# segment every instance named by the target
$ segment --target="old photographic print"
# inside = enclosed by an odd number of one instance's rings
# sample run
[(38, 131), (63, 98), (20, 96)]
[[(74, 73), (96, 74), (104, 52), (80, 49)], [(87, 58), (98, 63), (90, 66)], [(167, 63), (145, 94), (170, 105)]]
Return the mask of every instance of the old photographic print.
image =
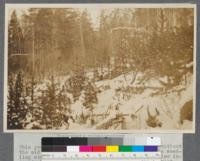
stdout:
[(31, 132), (38, 131), (43, 132), (47, 131), (56, 132), (159, 132), (194, 132), (195, 121), (196, 71), (196, 5), (186, 4), (62, 4), (7, 4), (5, 18), (5, 49), (4, 108), (4, 131), (9, 132)]

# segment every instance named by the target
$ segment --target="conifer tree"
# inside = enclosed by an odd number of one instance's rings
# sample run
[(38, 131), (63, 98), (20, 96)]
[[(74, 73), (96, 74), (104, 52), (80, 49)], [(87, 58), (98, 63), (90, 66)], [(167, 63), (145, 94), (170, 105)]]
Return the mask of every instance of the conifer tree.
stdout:
[(68, 89), (70, 93), (72, 93), (74, 100), (74, 101), (78, 100), (81, 94), (81, 92), (84, 88), (86, 78), (85, 77), (84, 70), (78, 67), (74, 70), (74, 72), (73, 76), (69, 79), (69, 89)]
[(95, 86), (95, 85), (90, 82), (88, 82), (88, 83), (85, 87), (85, 97), (83, 105), (86, 107), (84, 108), (90, 109), (88, 110), (93, 111), (94, 107), (94, 103), (95, 104), (98, 102), (97, 97), (97, 92)]
[(24, 96), (24, 91), (23, 76), (21, 72), (19, 72), (16, 79), (15, 83), (12, 82), (14, 82), (12, 77), (10, 78), (9, 83), (8, 106), (8, 128), (11, 129), (19, 129), (23, 128), (24, 122), (24, 120), (26, 116), (28, 110), (27, 109), (27, 104), (26, 100)]
[[(24, 39), (22, 29), (19, 21), (17, 17), (16, 11), (14, 10), (11, 15), (11, 17), (8, 26), (8, 64), (9, 68), (8, 69), (9, 73), (14, 71), (18, 71), (17, 72), (23, 68), (26, 63), (25, 59), (21, 59), (20, 55), (18, 54), (24, 54)], [(18, 55), (15, 55), (16, 54)]]
[(20, 26), (19, 21), (17, 17), (17, 15), (15, 9), (12, 13), (8, 28), (8, 55), (11, 56), (11, 54), (19, 54), (23, 53), (23, 35), (22, 30)]

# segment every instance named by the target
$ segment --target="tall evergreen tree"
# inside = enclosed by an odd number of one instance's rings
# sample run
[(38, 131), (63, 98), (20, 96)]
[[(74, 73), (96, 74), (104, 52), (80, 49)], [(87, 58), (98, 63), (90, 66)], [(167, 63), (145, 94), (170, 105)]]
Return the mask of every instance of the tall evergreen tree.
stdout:
[(8, 28), (8, 55), (11, 56), (13, 54), (19, 54), (23, 53), (23, 48), (24, 50), (23, 43), (23, 35), (21, 27), (19, 23), (19, 21), (17, 17), (16, 11), (14, 10), (11, 15), (11, 17)]
[(11, 75), (9, 78), (9, 83), (8, 100), (8, 118), (7, 123), (8, 129), (22, 129), (24, 125), (24, 120), (26, 116), (27, 112), (27, 104), (24, 93), (24, 89), (23, 76), (21, 72), (19, 72), (17, 76), (16, 81)]
[(26, 66), (27, 63), (26, 58), (24, 58), (22, 54), (24, 54), (24, 38), (22, 30), (21, 25), (18, 18), (17, 17), (16, 11), (14, 10), (11, 15), (11, 17), (8, 26), (8, 72), (17, 72)]

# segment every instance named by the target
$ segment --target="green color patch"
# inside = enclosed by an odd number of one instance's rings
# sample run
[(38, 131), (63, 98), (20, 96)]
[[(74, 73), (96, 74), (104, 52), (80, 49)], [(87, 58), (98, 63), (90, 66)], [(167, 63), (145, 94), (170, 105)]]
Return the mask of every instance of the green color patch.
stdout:
[(132, 152), (132, 146), (119, 146), (119, 152)]

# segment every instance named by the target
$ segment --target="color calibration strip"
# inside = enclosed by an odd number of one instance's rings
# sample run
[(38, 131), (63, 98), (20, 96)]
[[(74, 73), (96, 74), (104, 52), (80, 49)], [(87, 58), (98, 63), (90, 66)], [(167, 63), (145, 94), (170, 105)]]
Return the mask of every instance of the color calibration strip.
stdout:
[(123, 137), (75, 137), (69, 138), (71, 137), (46, 137), (42, 138), (42, 152), (158, 152), (159, 150), (158, 145), (124, 145), (123, 142)]
[[(80, 146), (79, 148), (79, 152), (157, 152), (158, 150), (158, 146), (134, 146), (118, 145), (115, 146), (111, 145), (112, 146), (106, 145), (108, 146)], [(68, 151), (68, 147), (69, 147), (71, 146), (67, 146), (67, 153)]]
[(83, 137), (79, 138), (75, 137), (72, 138), (68, 137), (64, 138), (60, 137), (56, 138), (42, 138), (42, 161), (50, 161), (54, 160), (58, 161), (69, 160), (69, 161), (80, 160), (85, 161), (98, 159), (99, 160), (110, 160), (114, 161), (119, 160), (150, 161), (161, 161), (161, 157), (160, 144), (153, 144), (155, 143), (148, 144), (147, 140), (145, 137), (142, 143), (138, 141), (138, 144), (133, 144), (137, 142), (131, 141), (124, 143), (124, 139), (120, 137), (111, 137), (113, 138), (105, 137), (99, 137), (97, 138), (93, 137), (89, 138)]
[(44, 137), (41, 142), (42, 146), (51, 145), (80, 145), (78, 146), (83, 145), (123, 145), (123, 137), (111, 137), (113, 138), (107, 137), (71, 137), (73, 138), (67, 137)]
[(158, 152), (159, 150), (158, 146), (140, 146), (132, 145), (134, 146), (126, 145), (109, 145), (103, 146), (97, 145), (99, 146), (91, 145), (93, 146), (88, 145), (74, 146), (73, 145), (67, 146), (55, 146), (51, 145), (53, 146), (43, 146), (42, 148), (42, 152)]

